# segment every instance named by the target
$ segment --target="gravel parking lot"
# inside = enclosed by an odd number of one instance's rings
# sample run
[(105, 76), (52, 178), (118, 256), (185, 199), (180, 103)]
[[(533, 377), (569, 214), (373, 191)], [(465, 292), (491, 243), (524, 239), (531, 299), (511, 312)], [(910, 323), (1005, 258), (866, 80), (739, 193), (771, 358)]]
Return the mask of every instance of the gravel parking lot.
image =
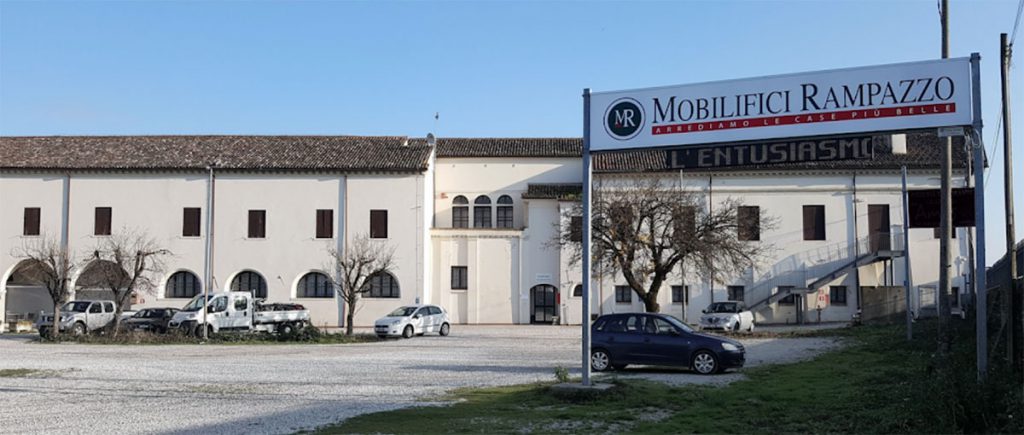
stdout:
[[(63, 433), (158, 433), (199, 432), (236, 433), (287, 433), (338, 421), (355, 415), (410, 406), (430, 400), (456, 387), (518, 384), (553, 379), (554, 366), (578, 367), (580, 328), (544, 326), (477, 326), (453, 328), (451, 337), (430, 336), (358, 345), (146, 345), (134, 346), (50, 344), (29, 343), (25, 336), (0, 336), (0, 369), (33, 369), (41, 371), (27, 377), (0, 377), (0, 433), (54, 432)], [(811, 356), (836, 345), (832, 340), (817, 338), (759, 339), (746, 341), (749, 365), (786, 362)], [(742, 377), (742, 373), (703, 377), (676, 370), (627, 369), (626, 376), (641, 376), (673, 383), (702, 382), (723, 383)]]

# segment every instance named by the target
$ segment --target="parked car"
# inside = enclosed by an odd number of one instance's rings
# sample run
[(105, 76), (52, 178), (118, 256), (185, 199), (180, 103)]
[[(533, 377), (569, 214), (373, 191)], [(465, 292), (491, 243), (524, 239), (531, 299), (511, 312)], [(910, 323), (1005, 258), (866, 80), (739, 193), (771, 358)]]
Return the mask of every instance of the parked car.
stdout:
[(713, 374), (726, 369), (742, 367), (745, 361), (745, 349), (739, 342), (726, 338), (699, 334), (681, 320), (668, 315), (652, 313), (622, 313), (601, 316), (592, 324), (591, 367), (594, 371), (620, 370), (631, 364), (687, 367), (701, 374)]
[(436, 332), (443, 337), (450, 334), (450, 322), (447, 311), (436, 305), (411, 305), (400, 307), (374, 323), (374, 331), (379, 337), (398, 336), (410, 338), (415, 334), (422, 335), (429, 332)]
[[(66, 302), (60, 309), (60, 319), (57, 323), (60, 332), (69, 331), (76, 335), (81, 335), (104, 328), (114, 320), (115, 310), (115, 303), (111, 301), (97, 301), (82, 300)], [(49, 335), (54, 326), (54, 314), (40, 316), (36, 328), (43, 337)]]
[[(177, 328), (187, 334), (201, 335), (204, 327), (210, 333), (231, 332), (276, 332), (286, 334), (301, 329), (310, 324), (309, 311), (299, 304), (285, 303), (263, 303), (255, 300), (251, 292), (230, 291), (209, 294), (206, 302), (201, 294), (194, 298), (173, 316), (168, 324), (168, 328)], [(202, 312), (205, 306), (206, 314), (205, 318)]]
[(728, 302), (716, 302), (709, 305), (706, 309), (702, 310), (703, 315), (699, 321), (699, 328), (703, 330), (711, 330), (744, 331), (753, 332), (755, 326), (753, 313), (747, 309), (742, 302), (734, 301)]
[(166, 333), (168, 330), (168, 324), (175, 314), (179, 310), (175, 308), (145, 308), (135, 313), (126, 319), (123, 319), (121, 324), (124, 329), (130, 331), (149, 331), (159, 333)]

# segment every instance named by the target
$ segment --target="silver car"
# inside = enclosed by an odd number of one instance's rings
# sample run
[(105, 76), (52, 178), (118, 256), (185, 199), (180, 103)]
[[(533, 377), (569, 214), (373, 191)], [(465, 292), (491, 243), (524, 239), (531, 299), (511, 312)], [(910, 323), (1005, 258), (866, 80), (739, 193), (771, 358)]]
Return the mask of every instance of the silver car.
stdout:
[(434, 305), (410, 305), (400, 307), (374, 323), (374, 331), (380, 337), (399, 336), (410, 338), (414, 335), (421, 335), (435, 332), (442, 336), (447, 336), (450, 332), (450, 322), (447, 311), (442, 308)]
[[(65, 303), (61, 308), (61, 315), (57, 324), (61, 332), (69, 331), (75, 335), (82, 335), (105, 327), (114, 320), (115, 305), (113, 301), (89, 301), (73, 301)], [(41, 317), (36, 327), (43, 336), (49, 335), (54, 325), (54, 317), (52, 313)]]

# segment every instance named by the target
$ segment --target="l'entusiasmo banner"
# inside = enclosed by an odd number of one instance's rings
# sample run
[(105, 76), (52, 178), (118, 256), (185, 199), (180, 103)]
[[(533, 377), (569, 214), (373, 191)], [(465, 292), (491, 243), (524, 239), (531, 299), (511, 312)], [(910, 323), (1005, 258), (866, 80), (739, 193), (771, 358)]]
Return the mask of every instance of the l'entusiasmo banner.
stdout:
[(723, 143), (750, 140), (903, 130), (972, 124), (972, 114), (970, 58), (957, 58), (794, 74), (644, 89), (592, 93), (590, 109), (591, 121), (590, 150), (599, 151), (714, 143)]

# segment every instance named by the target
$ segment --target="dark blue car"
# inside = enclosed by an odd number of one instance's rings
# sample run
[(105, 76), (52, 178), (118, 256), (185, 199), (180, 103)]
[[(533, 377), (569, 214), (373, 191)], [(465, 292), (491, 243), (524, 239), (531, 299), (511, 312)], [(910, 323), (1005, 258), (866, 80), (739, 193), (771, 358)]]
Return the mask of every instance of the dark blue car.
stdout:
[(623, 313), (600, 316), (592, 325), (591, 366), (594, 371), (620, 370), (631, 364), (688, 367), (701, 374), (713, 374), (729, 368), (741, 368), (745, 361), (745, 349), (739, 342), (725, 338), (700, 334), (678, 319), (668, 315), (652, 313)]

